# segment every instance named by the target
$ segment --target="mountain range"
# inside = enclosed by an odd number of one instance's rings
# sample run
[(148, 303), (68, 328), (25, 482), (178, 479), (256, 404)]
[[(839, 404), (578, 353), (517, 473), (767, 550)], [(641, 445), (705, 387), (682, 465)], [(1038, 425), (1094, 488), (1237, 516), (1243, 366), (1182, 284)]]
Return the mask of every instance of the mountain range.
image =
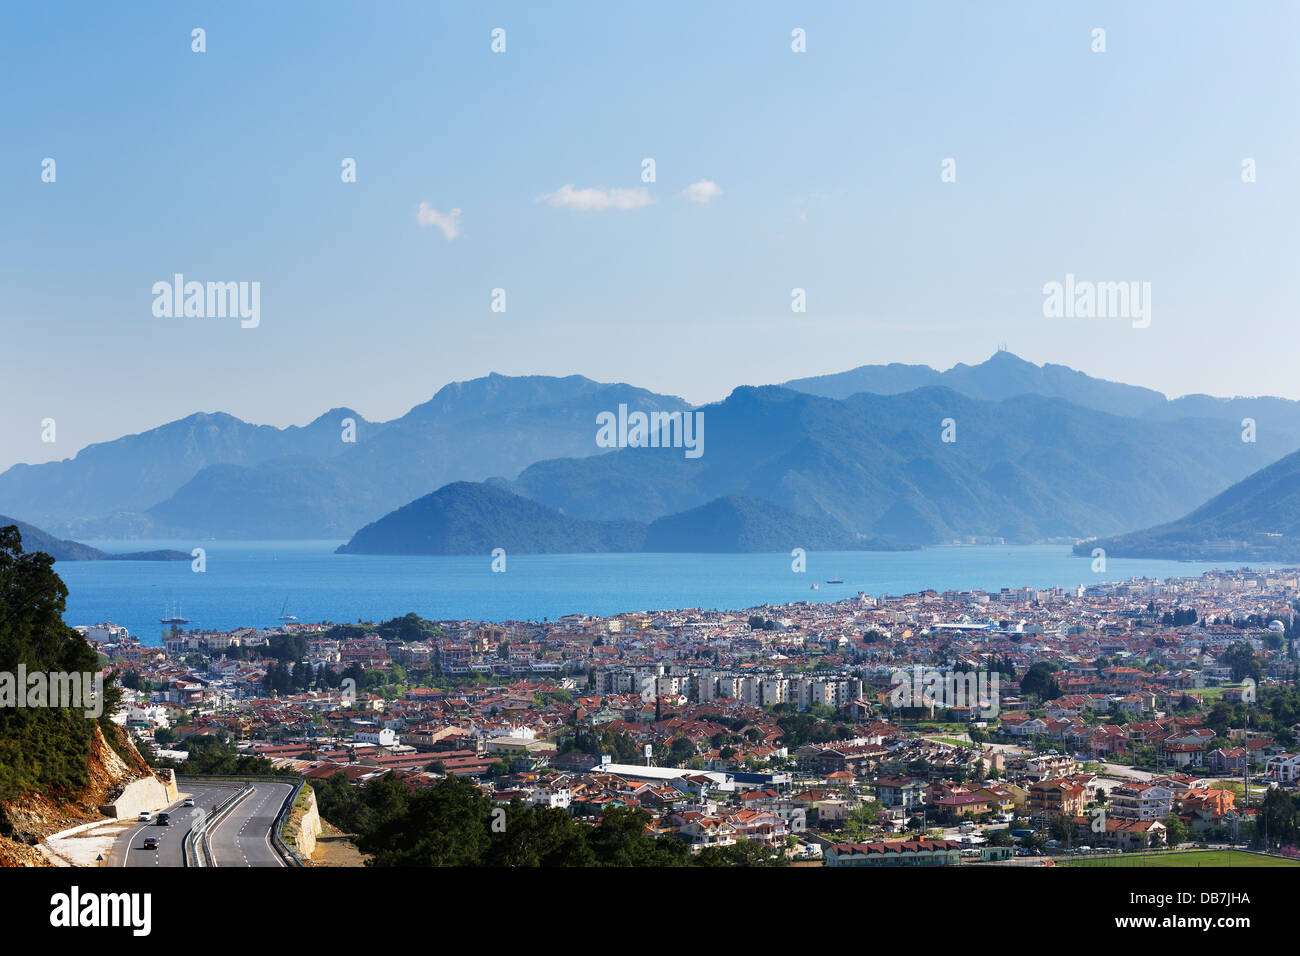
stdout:
[(191, 561), (191, 555), (184, 552), (172, 550), (157, 550), (144, 552), (110, 553), (75, 541), (59, 539), (27, 523), (4, 515), (0, 515), (0, 528), (16, 526), (20, 534), (22, 547), (25, 552), (44, 552), (58, 561), (84, 561), (107, 560), (144, 561)]
[[(709, 436), (706, 453), (696, 461), (656, 448), (623, 448), (595, 458), (547, 460), (527, 467), (510, 486), (517, 492), (572, 515), (591, 519), (649, 521), (734, 495), (768, 501), (796, 514), (829, 518), (856, 534), (923, 546), (980, 536), (1027, 542), (1116, 533), (1180, 514), (1287, 450), (1277, 441), (1244, 444), (1229, 423), (1200, 420), (1161, 422), (1123, 418), (1085, 409), (1060, 399), (1026, 395), (998, 402), (972, 399), (943, 388), (928, 387), (896, 395), (860, 394), (838, 401), (768, 386), (738, 388), (724, 401), (702, 408)], [(944, 421), (952, 422), (951, 442), (944, 442)]]
[(1152, 557), (1207, 561), (1220, 560), (1231, 561), (1300, 562), (1300, 451), (1287, 456), (1240, 481), (1180, 519), (1128, 534), (1079, 543), (1074, 552), (1085, 555), (1100, 547), (1109, 555), (1120, 557)]
[(678, 553), (687, 552), (725, 553), (782, 551), (798, 547), (820, 550), (894, 549), (889, 543), (852, 534), (831, 519), (796, 515), (768, 502), (738, 497), (720, 498), (687, 512), (663, 517), (648, 524), (635, 521), (580, 519), (516, 494), (497, 483), (456, 482), (419, 499), (364, 527), (336, 552), (346, 554), (429, 555), (488, 554), (500, 547), (508, 554), (628, 552)]
[[(666, 550), (691, 549), (700, 539), (682, 532), (694, 521), (713, 528), (720, 548), (787, 536), (753, 530), (794, 521), (809, 535), (891, 547), (991, 537), (1020, 542), (1113, 536), (1178, 517), (1300, 446), (1300, 403), (1280, 399), (1189, 396), (1171, 401), (1153, 390), (1096, 379), (1060, 365), (1037, 366), (1001, 350), (983, 363), (940, 372), (925, 366), (880, 365), (774, 386), (740, 386), (724, 399), (699, 409), (708, 425), (703, 456), (689, 459), (676, 448), (598, 448), (596, 415), (624, 406), (649, 413), (692, 410), (683, 400), (628, 385), (565, 377), (496, 375), (448, 385), (398, 419), (373, 423), (347, 407), (332, 409), (305, 426), (282, 428), (251, 424), (224, 413), (199, 413), (139, 434), (89, 446), (71, 459), (39, 465), (15, 465), (0, 475), (0, 508), (62, 536), (100, 538), (345, 538), (450, 484), (484, 482), (578, 522), (630, 522), (646, 529), (637, 549), (660, 540)], [(505, 509), (550, 541), (580, 542), (596, 529), (564, 526), (494, 497), (492, 507)], [(475, 535), (445, 522), (442, 549)], [(1257, 420), (1256, 441), (1241, 441), (1243, 417)]]
[(681, 411), (689, 407), (680, 399), (625, 385), (597, 383), (583, 377), (508, 377), (494, 374), (468, 382), (449, 384), (396, 420), (375, 424), (349, 408), (334, 408), (303, 427), (276, 428), (249, 424), (227, 414), (198, 413), (140, 434), (89, 446), (73, 458), (39, 465), (15, 465), (0, 475), (0, 507), (56, 533), (95, 538), (341, 538), (397, 507), (450, 482), (513, 474), (537, 460), (558, 455), (594, 454), (594, 415), (623, 403), (647, 410)]
[(1048, 363), (1038, 366), (1001, 349), (984, 362), (973, 366), (961, 363), (941, 372), (926, 366), (898, 364), (862, 366), (842, 373), (788, 381), (782, 387), (830, 398), (846, 398), (857, 393), (896, 394), (928, 386), (943, 386), (971, 398), (998, 401), (1026, 394), (1060, 398), (1075, 405), (1124, 417), (1158, 421), (1197, 419), (1230, 422), (1241, 428), (1243, 419), (1252, 419), (1291, 447), (1300, 447), (1300, 401), (1266, 396), (1224, 398), (1194, 393), (1171, 400), (1151, 389), (1094, 378), (1066, 366)]

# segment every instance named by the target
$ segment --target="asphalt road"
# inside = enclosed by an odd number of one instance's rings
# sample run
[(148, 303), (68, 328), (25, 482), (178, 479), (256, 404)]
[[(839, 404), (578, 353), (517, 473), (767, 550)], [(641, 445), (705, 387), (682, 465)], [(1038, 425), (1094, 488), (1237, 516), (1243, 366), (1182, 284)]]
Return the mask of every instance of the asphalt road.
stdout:
[(245, 798), (208, 832), (208, 841), (217, 867), (269, 867), (284, 866), (283, 861), (272, 847), (270, 840), (271, 828), (281, 807), (294, 788), (294, 784), (262, 781), (252, 781), (254, 792)]
[[(186, 785), (183, 777), (179, 782), (181, 800), (164, 809), (170, 816), (170, 826), (157, 826), (157, 813), (150, 821), (134, 824), (117, 839), (108, 856), (107, 866), (149, 867), (157, 866), (183, 867), (183, 843), (185, 836), (200, 818), (200, 813), (211, 813), (214, 808), (237, 792), (238, 786)], [(151, 837), (159, 840), (157, 849), (143, 849), (144, 840)], [(186, 796), (193, 797), (196, 805), (193, 809), (181, 806)]]

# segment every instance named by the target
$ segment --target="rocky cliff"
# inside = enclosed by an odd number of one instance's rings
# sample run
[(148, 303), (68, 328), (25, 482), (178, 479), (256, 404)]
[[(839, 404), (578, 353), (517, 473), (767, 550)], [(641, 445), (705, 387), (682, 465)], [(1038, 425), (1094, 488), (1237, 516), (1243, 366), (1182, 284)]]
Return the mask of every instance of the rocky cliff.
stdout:
[(71, 798), (57, 799), (43, 793), (31, 791), (11, 800), (0, 803), (0, 866), (49, 866), (49, 862), (37, 847), (41, 840), (53, 833), (84, 823), (106, 818), (101, 807), (113, 804), (138, 781), (154, 781), (157, 786), (174, 793), (175, 784), (170, 775), (156, 777), (122, 728), (115, 728), (117, 747), (111, 746), (97, 727), (93, 734), (88, 760), (88, 784)]

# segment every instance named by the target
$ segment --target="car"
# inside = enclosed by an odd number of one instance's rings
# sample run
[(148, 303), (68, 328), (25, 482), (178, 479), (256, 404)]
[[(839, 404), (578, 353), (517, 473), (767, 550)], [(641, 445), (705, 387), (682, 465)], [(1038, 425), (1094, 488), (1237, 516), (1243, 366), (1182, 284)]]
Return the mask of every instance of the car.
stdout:
[(181, 806), (186, 807), (195, 807), (195, 800), (192, 798), (186, 798)]
[(170, 826), (170, 815), (164, 812), (159, 814), (157, 818), (156, 825), (161, 826)]
[(138, 820), (142, 822), (146, 822), (152, 819), (152, 812), (145, 810), (141, 810), (138, 815)]
[(144, 840), (143, 849), (149, 850), (152, 849), (157, 849), (159, 845), (159, 839), (150, 837)]

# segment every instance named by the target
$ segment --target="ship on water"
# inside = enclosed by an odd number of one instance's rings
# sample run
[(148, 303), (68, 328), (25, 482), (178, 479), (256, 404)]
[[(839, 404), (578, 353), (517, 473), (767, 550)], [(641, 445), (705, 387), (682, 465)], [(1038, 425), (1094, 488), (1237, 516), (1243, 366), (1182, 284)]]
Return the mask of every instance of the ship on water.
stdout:
[(179, 605), (173, 610), (169, 603), (164, 612), (169, 616), (160, 619), (159, 623), (175, 625), (191, 623), (190, 621), (182, 616)]
[(295, 622), (299, 619), (294, 615), (288, 614), (288, 599), (287, 596), (284, 602), (279, 620), (285, 622)]

